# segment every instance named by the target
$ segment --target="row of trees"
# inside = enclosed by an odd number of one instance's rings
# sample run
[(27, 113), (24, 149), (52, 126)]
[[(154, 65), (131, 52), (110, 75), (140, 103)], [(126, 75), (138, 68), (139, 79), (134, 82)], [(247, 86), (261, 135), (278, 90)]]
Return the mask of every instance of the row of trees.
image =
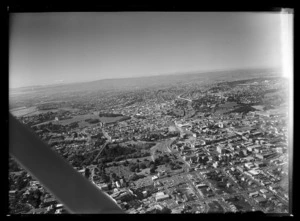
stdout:
[(99, 113), (99, 117), (115, 117), (124, 116), (121, 114), (107, 113)]
[(169, 167), (173, 170), (174, 169), (180, 169), (181, 167), (182, 162), (177, 162), (170, 159), (168, 155), (162, 155), (164, 156), (159, 156), (154, 162), (146, 159), (143, 162), (139, 161), (132, 163), (132, 162), (128, 164), (129, 168), (131, 172), (138, 172), (142, 169), (150, 168), (150, 173), (155, 173), (156, 170), (159, 165), (165, 165)]
[(99, 123), (101, 121), (98, 119), (86, 119), (85, 121), (91, 124)]
[(126, 159), (133, 158), (137, 158), (150, 156), (150, 153), (147, 151), (140, 148), (135, 147), (121, 146), (117, 144), (118, 145), (112, 146), (107, 147), (109, 148), (105, 148), (101, 154), (101, 157), (102, 161), (106, 162), (110, 162), (115, 161), (115, 162), (120, 161)]
[[(101, 159), (100, 157), (97, 161), (97, 163), (108, 163), (109, 162), (118, 161), (130, 158), (136, 158), (149, 156), (150, 154), (149, 152), (140, 150), (136, 148), (132, 147), (126, 147), (118, 145), (108, 147), (103, 150), (101, 154)], [(85, 165), (89, 165), (92, 163), (96, 163), (96, 162), (93, 162), (93, 161), (99, 152), (97, 151), (90, 151), (92, 152), (82, 153), (73, 153), (68, 156), (68, 160), (71, 162), (74, 167), (84, 166)], [(97, 143), (98, 146), (101, 143)]]
[(155, 163), (152, 161), (150, 161), (146, 159), (145, 158), (144, 162), (138, 162), (138, 161), (134, 163), (132, 161), (129, 165), (129, 168), (131, 172), (138, 172), (142, 169), (151, 168), (149, 169), (154, 168), (157, 169), (154, 167), (156, 167)]

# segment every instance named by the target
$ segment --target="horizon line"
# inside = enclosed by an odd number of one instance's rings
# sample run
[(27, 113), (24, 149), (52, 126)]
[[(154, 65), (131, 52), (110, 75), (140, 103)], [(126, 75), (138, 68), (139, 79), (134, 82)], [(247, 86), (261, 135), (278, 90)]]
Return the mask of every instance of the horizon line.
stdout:
[(113, 80), (128, 79), (143, 78), (156, 77), (161, 76), (176, 75), (191, 74), (196, 74), (198, 71), (200, 75), (201, 74), (213, 72), (225, 71), (238, 70), (258, 69), (279, 69), (282, 67), (243, 67), (239, 68), (234, 68), (218, 69), (198, 70), (193, 70), (184, 72), (184, 71), (175, 72), (163, 73), (153, 75), (139, 76), (133, 76), (117, 78), (105, 78), (93, 80), (84, 81), (76, 82), (59, 83), (43, 84), (38, 84), (25, 86), (15, 87), (9, 87), (9, 90), (22, 89), (33, 87), (47, 87), (65, 85), (78, 84), (83, 83), (87, 83), (104, 80)]

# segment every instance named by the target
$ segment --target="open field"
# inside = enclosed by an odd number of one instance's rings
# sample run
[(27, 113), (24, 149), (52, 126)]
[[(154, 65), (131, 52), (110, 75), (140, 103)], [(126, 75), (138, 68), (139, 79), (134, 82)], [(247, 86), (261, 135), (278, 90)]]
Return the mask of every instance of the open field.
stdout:
[(82, 115), (74, 116), (74, 117), (70, 119), (66, 119), (60, 120), (56, 122), (53, 123), (64, 125), (67, 125), (71, 123), (78, 122), (80, 128), (81, 127), (82, 127), (90, 125), (90, 123), (84, 121), (87, 119), (98, 119), (100, 118), (92, 114), (84, 114), (86, 115)]
[(170, 153), (170, 149), (169, 148), (172, 143), (173, 143), (176, 138), (170, 138), (172, 139), (168, 139), (161, 142), (159, 142), (154, 146), (151, 148), (151, 154), (152, 156), (154, 152), (155, 154), (155, 151), (159, 150), (159, 151), (167, 153)]
[(238, 106), (239, 105), (235, 102), (227, 102), (224, 104), (219, 105), (219, 106), (215, 112), (215, 114), (223, 114), (229, 111)]
[(122, 165), (117, 165), (119, 166), (113, 166), (105, 168), (106, 172), (106, 174), (110, 174), (115, 173), (118, 177), (122, 177), (123, 175), (127, 180), (128, 178), (131, 174), (132, 174), (134, 173), (130, 171), (129, 168)]
[(98, 118), (101, 122), (106, 123), (114, 123), (119, 121), (123, 119), (125, 117), (123, 116), (120, 116), (116, 117), (102, 117)]
[(20, 116), (28, 115), (28, 114), (37, 112), (37, 111), (36, 107), (32, 107), (26, 108), (27, 107), (23, 108), (15, 108), (10, 110), (10, 111), (12, 114), (13, 115), (17, 117), (22, 117)]
[(65, 111), (69, 111), (72, 112), (77, 110), (79, 109), (69, 108), (67, 107), (54, 109), (44, 110), (39, 110), (35, 107), (37, 106), (32, 106), (34, 107), (30, 107), (26, 108), (27, 107), (15, 108), (11, 109), (10, 112), (11, 112), (13, 116), (19, 117), (24, 116), (31, 116), (40, 114), (50, 112), (57, 112), (61, 110)]

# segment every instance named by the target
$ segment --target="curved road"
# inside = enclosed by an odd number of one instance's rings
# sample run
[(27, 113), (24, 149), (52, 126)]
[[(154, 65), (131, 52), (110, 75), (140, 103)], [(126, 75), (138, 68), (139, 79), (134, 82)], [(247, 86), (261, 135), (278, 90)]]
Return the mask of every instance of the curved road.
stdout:
[(178, 95), (177, 98), (180, 99), (186, 100), (190, 102), (192, 102), (192, 100), (190, 99), (179, 97), (182, 95)]

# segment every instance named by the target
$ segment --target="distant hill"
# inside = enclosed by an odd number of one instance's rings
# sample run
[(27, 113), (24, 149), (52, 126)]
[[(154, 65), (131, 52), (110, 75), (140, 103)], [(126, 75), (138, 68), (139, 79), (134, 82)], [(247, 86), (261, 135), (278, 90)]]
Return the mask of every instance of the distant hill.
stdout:
[(202, 72), (190, 72), (179, 74), (180, 73), (173, 74), (143, 77), (112, 79), (106, 79), (87, 82), (67, 84), (60, 84), (52, 85), (27, 87), (9, 90), (9, 101), (10, 109), (25, 106), (29, 107), (37, 103), (36, 101), (44, 102), (45, 101), (49, 102), (56, 101), (60, 99), (78, 99), (80, 96), (87, 97), (97, 94), (103, 94), (104, 93), (108, 95), (112, 92), (121, 92), (146, 89), (161, 89), (175, 87), (189, 86), (190, 84), (205, 85), (213, 83), (218, 83), (230, 81), (235, 81), (253, 78), (275, 76), (274, 69), (261, 69), (233, 70)]
[(273, 69), (263, 69), (258, 69), (236, 70), (215, 71), (205, 72), (192, 72), (177, 74), (171, 74), (154, 76), (142, 77), (127, 78), (109, 79), (105, 79), (87, 82), (67, 84), (58, 84), (54, 85), (38, 86), (26, 87), (15, 89), (11, 89), (10, 92), (11, 95), (15, 95), (24, 93), (43, 92), (53, 91), (57, 92), (62, 91), (83, 91), (106, 90), (119, 90), (150, 87), (165, 86), (173, 84), (187, 83), (202, 80), (212, 80), (216, 79), (232, 81), (241, 79), (250, 78), (257, 76), (265, 76), (267, 70), (269, 73)]

